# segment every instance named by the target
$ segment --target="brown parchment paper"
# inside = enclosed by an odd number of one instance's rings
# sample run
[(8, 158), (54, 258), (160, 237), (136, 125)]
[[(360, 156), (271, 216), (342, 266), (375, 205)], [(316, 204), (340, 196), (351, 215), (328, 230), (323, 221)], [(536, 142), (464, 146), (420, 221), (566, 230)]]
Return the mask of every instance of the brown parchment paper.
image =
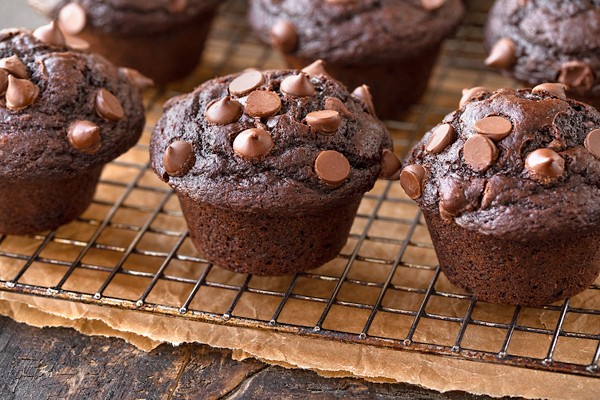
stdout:
[[(441, 391), (460, 390), (478, 394), (557, 399), (593, 399), (600, 393), (600, 380), (491, 364), (300, 337), (294, 335), (208, 324), (181, 319), (45, 298), (0, 292), (0, 313), (35, 326), (60, 326), (71, 327), (85, 334), (119, 337), (148, 352), (163, 342), (173, 343), (197, 342), (234, 350), (234, 358), (255, 357), (263, 361), (289, 367), (312, 369), (325, 376), (355, 376), (378, 382), (406, 382)], [(414, 340), (447, 345), (453, 344), (460, 324), (425, 319), (419, 324)], [(321, 314), (325, 304), (290, 299), (280, 317), (279, 322), (314, 326)], [(280, 297), (244, 293), (233, 315), (269, 319), (280, 302)], [(323, 327), (359, 333), (369, 315), (368, 311), (334, 305)], [(498, 352), (506, 334), (504, 330), (469, 326), (462, 345), (466, 348)], [(190, 309), (224, 313), (235, 295), (234, 291), (202, 287), (191, 304)], [(378, 313), (369, 334), (403, 339), (408, 331), (413, 318), (389, 313)], [(548, 350), (550, 336), (515, 332), (508, 353), (543, 358)], [(597, 342), (560, 338), (555, 359), (589, 364)], [(176, 282), (160, 281), (146, 302), (180, 306), (190, 293), (192, 287)], [(137, 300), (149, 283), (148, 279), (118, 274), (106, 290), (105, 295)], [(77, 268), (64, 285), (64, 289), (94, 294), (107, 277), (107, 273)], [(19, 281), (53, 287), (62, 277), (67, 267), (35, 262)], [(431, 270), (399, 267), (392, 283), (411, 288), (426, 288), (433, 274)], [(559, 316), (557, 311), (524, 309), (518, 324), (540, 328), (554, 329)], [(348, 278), (384, 282), (390, 267), (362, 261), (353, 263)], [(465, 315), (468, 301), (433, 297), (427, 308), (428, 313), (460, 317)], [(512, 317), (514, 307), (478, 303), (472, 318), (481, 320), (508, 323)], [(345, 284), (337, 297), (341, 300), (373, 304), (379, 292), (378, 288)], [(329, 298), (336, 282), (300, 278), (293, 293)], [(383, 306), (417, 310), (422, 300), (422, 295), (391, 290), (384, 300)], [(81, 246), (66, 245), (57, 241), (47, 246), (39, 257), (71, 261), (80, 253)], [(165, 275), (198, 279), (206, 267), (195, 263), (175, 260), (167, 268)], [(569, 315), (563, 328), (578, 332), (597, 333), (599, 320), (589, 315)], [(31, 238), (7, 237), (0, 245), (4, 251), (32, 254), (41, 243)], [(134, 254), (125, 261), (123, 268), (132, 271), (156, 272), (163, 260)], [(368, 241), (359, 250), (360, 255), (391, 259), (397, 254), (399, 246)], [(432, 248), (410, 246), (402, 262), (434, 266), (437, 262)], [(122, 252), (93, 248), (82, 262), (112, 267), (122, 256)], [(109, 229), (97, 239), (100, 244), (126, 248), (136, 233)], [(248, 286), (284, 292), (292, 277), (253, 277)], [(56, 238), (89, 238), (95, 229), (78, 221), (58, 229)], [(399, 224), (375, 224), (368, 230), (372, 236), (404, 238), (408, 228)], [(208, 281), (240, 286), (245, 276), (214, 267), (207, 276)], [(413, 218), (417, 211), (416, 206), (383, 203), (379, 213), (398, 218)], [(141, 239), (138, 248), (167, 252), (174, 244), (159, 235), (149, 234)], [(587, 291), (572, 299), (572, 306), (596, 309), (600, 308), (600, 300), (594, 291)], [(25, 262), (3, 257), (0, 261), (0, 279), (11, 279)], [(339, 276), (348, 260), (339, 258), (314, 271), (325, 275)], [(142, 192), (132, 193), (125, 203), (155, 205), (157, 200)], [(114, 221), (143, 221), (147, 217), (125, 209), (115, 215)], [(103, 178), (127, 181), (129, 172), (110, 166), (104, 173)], [(164, 228), (183, 231), (185, 224), (180, 218), (173, 217), (165, 221), (154, 221)], [(121, 193), (116, 189), (100, 186), (96, 197), (112, 202)], [(101, 219), (106, 215), (106, 208), (91, 206), (83, 218)], [(430, 243), (425, 227), (419, 226), (412, 237), (413, 242)], [(358, 213), (367, 215), (373, 211), (375, 200), (365, 198)], [(458, 292), (442, 275), (435, 289)], [(357, 218), (351, 232), (361, 234), (365, 228), (365, 219)], [(199, 256), (187, 240), (178, 253)], [(143, 184), (161, 186), (161, 182), (149, 173)], [(351, 253), (357, 243), (351, 238), (342, 253)], [(392, 197), (400, 197), (404, 194), (394, 186), (388, 194)], [(167, 201), (167, 209), (178, 209), (176, 198)], [(127, 154), (128, 158), (143, 162), (145, 155)], [(372, 192), (379, 194), (387, 183), (380, 182)]]

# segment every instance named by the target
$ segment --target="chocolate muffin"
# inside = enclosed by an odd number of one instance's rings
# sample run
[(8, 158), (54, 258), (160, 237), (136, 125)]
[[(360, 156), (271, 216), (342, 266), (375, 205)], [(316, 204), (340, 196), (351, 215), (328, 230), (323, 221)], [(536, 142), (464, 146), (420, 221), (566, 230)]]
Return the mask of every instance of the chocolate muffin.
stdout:
[(345, 244), (363, 194), (372, 188), (379, 175), (395, 180), (399, 176), (400, 162), (392, 152), (392, 141), (384, 125), (373, 115), (371, 100), (351, 95), (343, 85), (322, 73), (310, 78), (307, 74), (291, 70), (249, 71), (208, 81), (189, 94), (173, 98), (165, 104), (165, 112), (155, 127), (150, 144), (152, 166), (157, 175), (175, 189), (190, 231), (191, 238), (201, 255), (221, 267), (234, 271), (263, 275), (291, 274), (317, 267), (334, 258)]
[(562, 84), (549, 83), (530, 89), (501, 89), (493, 93), (481, 88), (465, 92), (464, 106), (444, 118), (443, 122), (428, 133), (411, 151), (401, 174), (401, 183), (407, 194), (417, 202), (424, 214), (442, 270), (453, 284), (482, 300), (515, 305), (538, 306), (573, 296), (587, 288), (598, 276), (600, 265), (600, 115), (593, 107), (567, 98)]
[(118, 65), (135, 69), (160, 84), (180, 79), (188, 75), (198, 64), (219, 0), (32, 0), (28, 0), (29, 4), (48, 18), (57, 21), (64, 32), (88, 42), (92, 51), (99, 53)]
[(387, 118), (393, 118), (410, 105), (418, 101), (427, 88), (428, 79), (438, 54), (441, 42), (455, 31), (464, 14), (464, 6), (460, 0), (409, 0), (405, 1), (389, 0), (325, 0), (250, 0), (249, 21), (258, 38), (282, 51), (290, 68), (301, 68), (318, 59), (324, 60), (330, 73), (350, 88), (366, 84), (370, 87), (378, 115)]
[(600, 6), (597, 1), (589, 0), (564, 1), (556, 0), (497, 0), (489, 14), (486, 29), (486, 43), (490, 53), (485, 61), (486, 65), (497, 68), (504, 74), (530, 87), (546, 82), (558, 82), (567, 86), (567, 96), (600, 108), (600, 55), (597, 50), (600, 46)]
[(114, 159), (136, 143), (142, 131), (145, 121), (141, 96), (137, 87), (129, 80), (135, 73), (124, 68), (118, 69), (101, 56), (79, 52), (65, 46), (64, 37), (54, 23), (34, 30), (16, 29), (0, 31), (0, 162), (0, 234), (31, 234), (55, 228), (72, 220), (82, 213), (91, 202), (103, 165)]

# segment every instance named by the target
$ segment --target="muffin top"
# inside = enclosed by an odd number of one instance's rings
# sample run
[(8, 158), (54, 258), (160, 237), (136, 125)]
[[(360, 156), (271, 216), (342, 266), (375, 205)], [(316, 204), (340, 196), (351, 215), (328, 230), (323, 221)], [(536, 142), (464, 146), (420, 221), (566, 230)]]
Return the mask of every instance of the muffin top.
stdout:
[(220, 4), (220, 0), (79, 0), (28, 0), (28, 3), (50, 19), (59, 21), (61, 28), (70, 34), (78, 34), (87, 26), (96, 31), (113, 34), (140, 35), (163, 32), (176, 27), (179, 23), (184, 23), (205, 12), (211, 12)]
[(600, 114), (591, 106), (565, 98), (563, 84), (543, 84), (531, 89), (501, 89), (492, 93), (480, 87), (466, 92), (463, 101), (467, 103), (458, 110), (446, 116), (442, 123), (426, 134), (410, 153), (401, 176), (401, 182), (407, 193), (427, 212), (439, 213), (444, 220), (453, 221), (463, 228), (508, 239), (523, 240), (537, 237), (544, 238), (557, 233), (597, 229), (600, 222)]
[(262, 41), (273, 44), (284, 52), (308, 59), (321, 58), (331, 62), (364, 63), (376, 63), (381, 61), (408, 58), (418, 55), (453, 32), (462, 19), (465, 10), (461, 0), (279, 0), (251, 0), (249, 12), (249, 21), (256, 33)]
[(207, 81), (191, 93), (173, 98), (165, 104), (165, 112), (155, 127), (150, 144), (151, 161), (154, 171), (180, 193), (200, 202), (209, 202), (215, 206), (258, 212), (262, 210), (305, 213), (318, 207), (342, 205), (371, 189), (379, 175), (389, 178), (399, 175), (400, 161), (391, 153), (392, 141), (383, 123), (374, 116), (372, 102), (366, 87), (358, 88), (353, 95), (339, 82), (331, 78), (322, 70), (309, 70), (309, 74), (294, 70), (248, 71)]
[(486, 61), (487, 65), (499, 68), (507, 75), (533, 86), (545, 82), (559, 82), (565, 84), (568, 90), (583, 94), (600, 94), (600, 5), (597, 0), (498, 0), (491, 9), (486, 29), (486, 44), (491, 53)]
[(22, 29), (0, 30), (0, 159), (0, 176), (8, 178), (17, 173), (22, 177), (32, 176), (37, 178), (59, 174), (73, 174), (88, 168), (102, 165), (117, 157), (137, 142), (145, 122), (142, 100), (139, 90), (130, 80), (137, 76), (135, 71), (116, 67), (100, 56), (76, 51), (65, 46), (63, 37), (56, 25), (52, 24), (33, 31)]

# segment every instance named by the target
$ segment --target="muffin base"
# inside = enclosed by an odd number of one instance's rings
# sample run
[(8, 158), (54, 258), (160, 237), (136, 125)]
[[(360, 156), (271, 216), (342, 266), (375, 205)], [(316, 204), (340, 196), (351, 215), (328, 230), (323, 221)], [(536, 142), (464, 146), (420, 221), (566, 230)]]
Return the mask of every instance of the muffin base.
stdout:
[(191, 239), (201, 255), (218, 266), (236, 272), (260, 275), (286, 275), (316, 268), (336, 257), (345, 244), (360, 202), (360, 198), (350, 201), (346, 207), (323, 208), (312, 214), (299, 216), (264, 213), (245, 213), (216, 207), (210, 204), (197, 202), (185, 195), (178, 193), (179, 199), (183, 213), (188, 225)]
[[(438, 55), (441, 43), (437, 43), (427, 48), (419, 55), (412, 58), (391, 60), (386, 63), (382, 63), (370, 65), (350, 64), (325, 60), (328, 74), (345, 84), (351, 92), (355, 88), (364, 84), (369, 85), (376, 113), (380, 118), (389, 119), (396, 118), (411, 105), (417, 103), (425, 92), (427, 88), (430, 75)], [(284, 55), (288, 66), (293, 69), (301, 69), (313, 62), (315, 60), (291, 55)]]
[(102, 170), (102, 166), (68, 178), (12, 179), (0, 178), (0, 234), (22, 235), (33, 234), (54, 229), (73, 220), (85, 211), (91, 202)]
[(212, 9), (198, 17), (171, 30), (155, 34), (125, 35), (113, 35), (87, 28), (76, 36), (90, 42), (90, 50), (104, 56), (116, 65), (135, 69), (153, 80), (157, 84), (163, 84), (184, 78), (192, 72), (198, 64), (205, 44), (216, 9)]
[(573, 296), (585, 290), (597, 278), (600, 271), (600, 230), (567, 234), (558, 233), (549, 239), (524, 242), (504, 240), (465, 229), (455, 224), (443, 221), (439, 214), (423, 211), (441, 268), (451, 283), (481, 300), (497, 303), (537, 307)]

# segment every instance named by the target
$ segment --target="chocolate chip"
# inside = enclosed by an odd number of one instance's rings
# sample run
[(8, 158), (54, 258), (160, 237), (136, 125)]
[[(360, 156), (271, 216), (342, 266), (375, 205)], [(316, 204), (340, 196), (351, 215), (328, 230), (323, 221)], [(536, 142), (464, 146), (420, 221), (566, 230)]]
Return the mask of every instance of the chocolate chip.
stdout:
[(281, 91), (286, 94), (297, 97), (303, 97), (312, 96), (315, 94), (315, 90), (314, 86), (310, 81), (308, 75), (304, 73), (299, 74), (286, 77), (281, 83)]
[(96, 152), (100, 147), (101, 138), (100, 135), (100, 128), (96, 125), (89, 121), (83, 120), (81, 121), (77, 121), (71, 124), (68, 129), (68, 139), (71, 145), (85, 153), (91, 154)]
[(238, 134), (233, 143), (234, 151), (244, 159), (257, 159), (267, 155), (274, 145), (273, 140), (270, 135), (266, 130), (259, 128), (253, 128), (242, 131)]
[(322, 110), (309, 113), (306, 117), (306, 121), (308, 125), (320, 133), (328, 135), (334, 134), (338, 129), (341, 121), (341, 117), (338, 111), (331, 110)]
[(419, 165), (406, 165), (400, 175), (400, 183), (402, 187), (406, 193), (411, 199), (415, 200), (421, 197), (423, 192), (426, 175), (426, 170), (423, 166)]
[(475, 122), (474, 129), (476, 132), (486, 136), (496, 142), (500, 141), (509, 135), (512, 130), (512, 125), (511, 121), (501, 116), (489, 116)]
[(2, 69), (0, 69), (0, 95), (2, 95), (6, 92), (8, 85), (8, 72)]
[(79, 34), (85, 27), (87, 22), (87, 18), (86, 13), (84, 9), (80, 4), (73, 2), (62, 7), (58, 15), (58, 22), (62, 30), (70, 34), (75, 35)]
[(375, 113), (374, 105), (372, 99), (372, 95), (371, 95), (369, 86), (365, 85), (361, 85), (353, 90), (352, 95), (362, 100), (366, 105), (369, 112), (374, 115)]
[(138, 71), (134, 69), (124, 67), (118, 68), (127, 78), (132, 84), (140, 90), (144, 90), (154, 86), (154, 81), (144, 75)]
[(95, 107), (96, 111), (100, 117), (104, 118), (110, 121), (117, 121), (124, 117), (124, 111), (120, 101), (119, 101), (117, 97), (105, 89), (99, 89), (96, 95), (95, 102)]
[(229, 91), (231, 95), (238, 96), (243, 96), (253, 91), (264, 82), (264, 76), (260, 71), (252, 70), (244, 73), (233, 80), (229, 85)]
[(78, 37), (69, 35), (65, 35), (65, 41), (67, 46), (71, 48), (76, 50), (85, 51), (89, 50), (90, 46), (89, 42), (85, 40)]
[(206, 111), (205, 116), (209, 123), (219, 125), (225, 125), (237, 121), (241, 116), (243, 112), (243, 106), (238, 102), (230, 98), (230, 95), (223, 98), (212, 103)]
[(426, 146), (426, 151), (433, 154), (437, 154), (441, 152), (448, 146), (453, 143), (456, 139), (456, 132), (454, 128), (451, 124), (446, 124), (441, 125), (435, 129)]
[(561, 83), (544, 83), (534, 87), (532, 90), (532, 93), (546, 92), (562, 100), (566, 100), (567, 98), (565, 92), (566, 86)]
[(26, 79), (19, 79), (9, 74), (8, 79), (8, 85), (6, 93), (6, 106), (11, 110), (16, 111), (24, 109), (33, 103), (39, 94), (39, 88), (30, 81)]
[(600, 129), (595, 129), (588, 134), (585, 140), (584, 144), (586, 149), (593, 155), (600, 160)]
[(389, 149), (384, 149), (382, 152), (381, 170), (379, 176), (380, 178), (390, 180), (400, 180), (400, 169), (402, 168), (402, 164), (398, 157)]
[(487, 88), (478, 86), (480, 87), (474, 87), (469, 89), (465, 88), (462, 92), (462, 96), (459, 102), (459, 108), (461, 108), (466, 104), (474, 97), (475, 97), (481, 93), (488, 93), (489, 91)]
[(341, 100), (337, 98), (331, 97), (325, 98), (325, 104), (324, 108), (327, 110), (331, 110), (338, 111), (342, 115), (347, 118), (353, 121), (355, 120), (354, 115), (349, 111)]
[(288, 21), (279, 21), (271, 28), (269, 34), (272, 45), (280, 50), (285, 53), (289, 53), (293, 52), (297, 45), (298, 40), (297, 33), (296, 29), (294, 25)]
[(564, 161), (555, 151), (545, 148), (534, 150), (526, 159), (525, 166), (534, 179), (544, 182), (548, 182), (559, 178), (564, 173)]
[(174, 14), (183, 12), (186, 9), (188, 2), (187, 0), (170, 0), (167, 9), (168, 12)]
[(45, 25), (38, 28), (33, 32), (33, 36), (39, 40), (47, 44), (52, 46), (63, 47), (66, 45), (65, 38), (58, 25), (55, 21), (51, 21), (48, 25)]
[(323, 60), (319, 59), (309, 65), (303, 68), (302, 71), (312, 78), (321, 75), (329, 76), (326, 71), (325, 68), (325, 63)]
[(509, 69), (515, 63), (516, 59), (515, 55), (516, 51), (514, 42), (507, 38), (502, 38), (493, 46), (488, 57), (484, 60), (485, 65), (498, 68), (505, 69)]
[(163, 157), (163, 162), (166, 172), (170, 175), (176, 177), (180, 177), (185, 175), (193, 165), (195, 162), (195, 158), (193, 152), (193, 148), (191, 143), (184, 141), (176, 141), (169, 145), (165, 151)]
[(421, 0), (422, 7), (427, 10), (430, 11), (436, 10), (445, 4), (445, 0)]
[(276, 114), (281, 108), (282, 104), (278, 94), (274, 92), (258, 90), (251, 93), (246, 100), (244, 107), (247, 114), (253, 117), (265, 118)]
[(476, 134), (468, 139), (465, 144), (463, 150), (465, 163), (476, 170), (485, 171), (494, 163), (498, 156), (499, 150), (491, 139), (484, 135)]
[(4, 69), (4, 70), (18, 78), (24, 79), (28, 77), (28, 73), (26, 68), (18, 56), (14, 55), (0, 60), (0, 69)]
[(571, 61), (562, 65), (558, 77), (558, 81), (566, 86), (570, 90), (576, 90), (585, 91), (591, 88), (595, 80), (594, 72), (588, 64), (580, 61)]
[(341, 184), (349, 177), (350, 171), (350, 164), (344, 155), (334, 150), (328, 150), (320, 152), (315, 161), (315, 171), (323, 183), (333, 186), (337, 186)]

